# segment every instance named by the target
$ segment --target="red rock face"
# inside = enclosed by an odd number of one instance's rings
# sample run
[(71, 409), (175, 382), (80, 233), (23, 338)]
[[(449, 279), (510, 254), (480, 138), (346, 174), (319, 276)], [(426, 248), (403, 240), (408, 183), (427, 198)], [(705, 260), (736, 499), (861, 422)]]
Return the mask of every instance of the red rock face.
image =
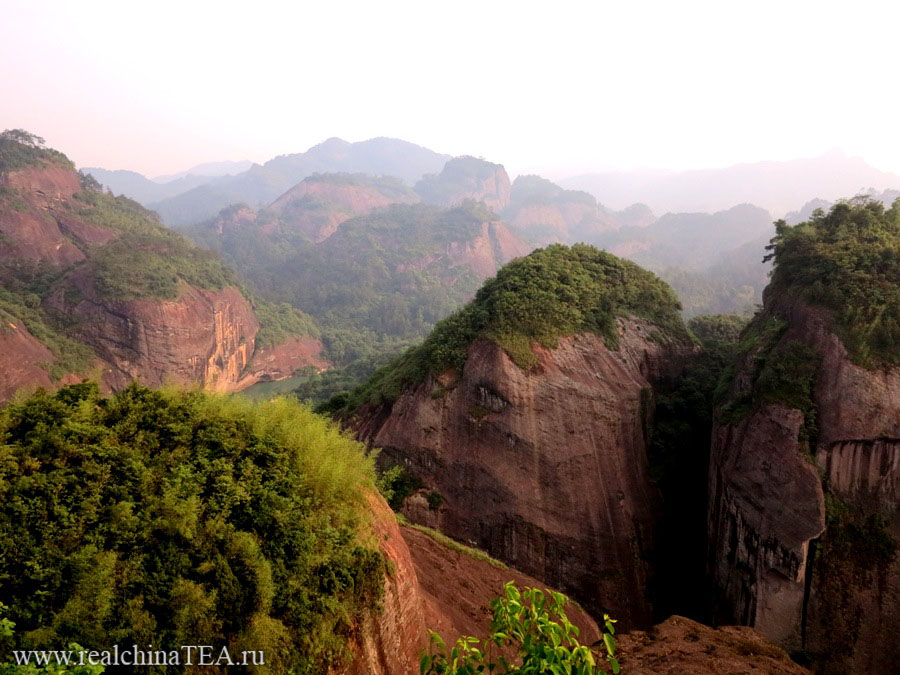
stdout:
[[(824, 487), (862, 514), (878, 514), (886, 520), (888, 534), (900, 539), (900, 369), (867, 370), (853, 364), (824, 312), (787, 299), (767, 298), (767, 310), (788, 320), (788, 328), (781, 341), (798, 341), (814, 347), (821, 357), (814, 395), (818, 431), (813, 441), (814, 460), (802, 454), (799, 445), (803, 413), (781, 406), (765, 406), (734, 425), (715, 425), (710, 470), (710, 565), (722, 602), (719, 618), (747, 623), (788, 649), (804, 649), (813, 654), (825, 654), (835, 649), (836, 631), (843, 637), (839, 656), (831, 656), (825, 672), (889, 672), (900, 658), (895, 636), (900, 630), (900, 562), (866, 571), (862, 553), (842, 557), (816, 541), (820, 536), (828, 548), (829, 533), (826, 529)], [(737, 371), (735, 391), (747, 386), (751, 365), (745, 362)]]
[[(647, 338), (653, 327), (641, 320), (620, 321), (621, 348), (611, 352), (595, 334), (563, 339), (555, 350), (539, 348), (539, 364), (527, 373), (518, 368), (497, 345), (477, 340), (470, 348), (466, 366), (456, 382), (429, 378), (425, 383), (408, 389), (392, 406), (363, 412), (354, 426), (362, 440), (383, 449), (383, 457), (403, 464), (445, 499), (432, 524), (457, 540), (468, 542), (544, 582), (572, 595), (595, 615), (607, 608), (627, 626), (647, 626), (650, 621), (647, 553), (652, 549), (653, 525), (659, 497), (646, 472), (651, 379), (679, 371), (687, 355), (685, 348), (665, 348)], [(407, 515), (414, 520), (418, 513), (412, 508)]]
[(511, 186), (508, 175), (503, 166), (486, 162), (469, 157), (451, 159), (445, 166), (441, 174), (424, 177), (416, 187), (425, 201), (444, 207), (451, 207), (459, 205), (468, 200), (482, 202), (498, 214), (510, 204)]
[(41, 387), (50, 388), (52, 383), (46, 369), (55, 359), (51, 352), (27, 331), (24, 325), (19, 321), (0, 314), (0, 388), (0, 401), (8, 400), (21, 387)]
[[(419, 656), (428, 645), (428, 628), (437, 631), (448, 645), (453, 645), (460, 635), (485, 637), (490, 634), (491, 602), (501, 594), (505, 583), (512, 580), (520, 587), (546, 588), (545, 584), (512, 568), (500, 569), (467, 553), (451, 549), (424, 533), (407, 526), (398, 526), (394, 515), (379, 496), (369, 495), (368, 500), (373, 519), (375, 535), (393, 571), (385, 577), (385, 593), (382, 611), (369, 614), (356, 629), (349, 645), (354, 661), (333, 671), (331, 675), (406, 675), (418, 672)], [(806, 671), (792, 663), (786, 653), (748, 627), (727, 627), (716, 630), (681, 617), (673, 617), (648, 631), (617, 636), (619, 657), (627, 673), (770, 673), (780, 675), (800, 675)], [(570, 602), (566, 609), (567, 617), (580, 629), (579, 642), (592, 645), (600, 636), (597, 624), (586, 612)]]
[(324, 345), (318, 340), (308, 336), (303, 337), (293, 337), (278, 345), (266, 348), (257, 348), (248, 366), (235, 386), (238, 391), (258, 382), (285, 379), (300, 369), (310, 366), (320, 370), (326, 369), (331, 365), (320, 357)]
[[(229, 391), (242, 388), (262, 379), (280, 379), (309, 364), (321, 369), (328, 364), (318, 358), (322, 344), (309, 338), (296, 338), (270, 349), (254, 351), (255, 337), (259, 327), (248, 301), (234, 287), (212, 292), (183, 285), (180, 297), (173, 301), (149, 299), (127, 302), (109, 302), (99, 296), (86, 268), (75, 268), (42, 304), (70, 320), (68, 334), (89, 344), (100, 357), (104, 388), (117, 390), (136, 378), (153, 387), (170, 381), (198, 383), (210, 390)], [(84, 250), (104, 245), (118, 236), (118, 232), (84, 222), (77, 213), (86, 206), (73, 196), (81, 190), (77, 173), (61, 166), (42, 165), (0, 175), (0, 185), (8, 189), (0, 193), (0, 256), (40, 262), (65, 269), (85, 260)], [(0, 401), (7, 400), (18, 387), (52, 385), (45, 366), (54, 360), (52, 354), (16, 320), (8, 326), (0, 326), (0, 341), (6, 348), (1, 362)], [(239, 210), (234, 215), (235, 224), (248, 215)]]
[(72, 318), (74, 336), (90, 345), (108, 367), (102, 378), (113, 391), (136, 379), (149, 386), (158, 386), (167, 382), (203, 383), (204, 388), (215, 391), (228, 391), (235, 388), (254, 353), (255, 336), (259, 327), (249, 303), (235, 288), (226, 288), (219, 291), (202, 290), (185, 285), (179, 298), (172, 300), (143, 299), (125, 302), (104, 300), (95, 290), (92, 279), (79, 269), (69, 277), (68, 288), (76, 291), (60, 289), (45, 302), (45, 306)]
[(481, 227), (481, 234), (467, 241), (451, 243), (447, 250), (447, 255), (454, 266), (465, 266), (472, 270), (479, 278), (485, 279), (494, 275), (500, 267), (515, 258), (526, 255), (531, 250), (516, 237), (499, 221), (484, 222)]
[(394, 514), (380, 496), (370, 494), (367, 499), (372, 513), (375, 535), (380, 544), (382, 552), (392, 567), (392, 573), (385, 575), (385, 592), (382, 611), (369, 614), (357, 628), (350, 644), (353, 662), (334, 672), (343, 675), (395, 675), (418, 672), (419, 656), (428, 643), (428, 635), (425, 620), (425, 602), (407, 546), (402, 536)]
[[(55, 216), (62, 211), (80, 189), (76, 172), (61, 167), (47, 166), (43, 167), (31, 167), (0, 176), (0, 185), (15, 191), (15, 196), (0, 198), (0, 256), (35, 261), (44, 261), (56, 267), (63, 267), (83, 260), (85, 256), (68, 237)], [(77, 229), (77, 220), (69, 217), (70, 229)]]
[(511, 208), (503, 216), (508, 219), (511, 229), (538, 245), (543, 246), (553, 243), (571, 243), (588, 234), (612, 228), (611, 224), (607, 222), (596, 204), (592, 205), (577, 201), (531, 204), (515, 209)]
[(300, 231), (316, 243), (323, 241), (333, 234), (342, 222), (352, 217), (365, 214), (375, 209), (396, 203), (415, 203), (419, 198), (413, 193), (386, 193), (371, 185), (325, 181), (310, 178), (303, 181), (273, 202), (269, 208), (281, 217), (285, 227)]
[[(491, 603), (495, 598), (502, 596), (506, 582), (514, 581), (519, 588), (530, 587), (543, 589), (546, 585), (538, 580), (512, 568), (503, 569), (465, 553), (450, 549), (430, 536), (407, 525), (400, 528), (402, 535), (409, 549), (425, 602), (425, 615), (428, 626), (440, 634), (446, 644), (452, 645), (460, 635), (489, 636), (492, 616)], [(574, 603), (566, 604), (566, 617), (580, 629), (579, 641), (590, 645), (601, 637), (596, 621)]]

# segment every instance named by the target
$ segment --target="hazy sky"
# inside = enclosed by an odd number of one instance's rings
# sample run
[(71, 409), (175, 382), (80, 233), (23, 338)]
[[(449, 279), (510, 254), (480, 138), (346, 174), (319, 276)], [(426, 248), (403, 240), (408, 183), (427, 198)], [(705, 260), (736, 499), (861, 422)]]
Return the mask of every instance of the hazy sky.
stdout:
[(335, 1), (254, 2), (38, 0), (0, 0), (0, 128), (22, 127), (41, 135), (80, 165), (132, 169), (151, 175), (174, 172), (204, 161), (245, 158), (261, 162), (279, 154), (301, 151), (333, 135), (353, 141), (376, 136), (400, 137), (450, 154), (473, 154), (506, 164), (513, 172), (530, 169), (556, 175), (592, 168), (635, 167), (696, 168), (741, 162), (817, 155), (835, 147), (862, 156), (879, 168), (900, 172), (897, 3), (881, 2), (689, 2), (529, 2)]

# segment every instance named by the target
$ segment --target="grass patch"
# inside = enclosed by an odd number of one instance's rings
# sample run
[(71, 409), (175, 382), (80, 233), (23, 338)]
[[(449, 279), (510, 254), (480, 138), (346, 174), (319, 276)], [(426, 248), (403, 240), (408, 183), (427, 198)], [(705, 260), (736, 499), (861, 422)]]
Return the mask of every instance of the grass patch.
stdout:
[(400, 524), (425, 534), (438, 543), (454, 551), (461, 553), (479, 561), (487, 563), (499, 569), (504, 570), (509, 569), (507, 565), (500, 561), (493, 558), (483, 551), (463, 544), (451, 538), (436, 530), (420, 525), (409, 522), (405, 517), (400, 514), (396, 514), (397, 519)]

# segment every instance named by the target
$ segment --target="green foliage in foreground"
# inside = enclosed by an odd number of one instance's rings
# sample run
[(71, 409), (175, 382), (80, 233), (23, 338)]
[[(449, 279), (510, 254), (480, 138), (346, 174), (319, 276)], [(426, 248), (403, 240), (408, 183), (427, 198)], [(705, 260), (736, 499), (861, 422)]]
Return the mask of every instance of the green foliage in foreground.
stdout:
[(57, 648), (74, 641), (92, 650), (133, 642), (171, 649), (183, 644), (226, 644), (233, 649), (262, 649), (276, 672), (320, 673), (346, 656), (346, 638), (363, 610), (377, 607), (382, 593), (385, 562), (371, 536), (364, 494), (374, 488), (374, 468), (360, 445), (295, 401), (280, 399), (257, 405), (238, 397), (222, 397), (196, 392), (154, 391), (135, 385), (109, 399), (99, 396), (93, 383), (68, 386), (53, 394), (40, 392), (0, 410), (0, 598), (16, 627), (14, 648)]
[[(493, 617), (490, 636), (482, 640), (475, 637), (460, 637), (455, 646), (448, 650), (440, 636), (432, 632), (430, 652), (422, 656), (420, 667), (422, 675), (472, 675), (476, 673), (520, 674), (539, 674), (552, 673), (572, 675), (597, 675), (607, 672), (599, 667), (591, 646), (581, 645), (578, 640), (579, 629), (568, 620), (564, 611), (565, 597), (559, 593), (526, 587), (521, 592), (512, 581), (505, 584), (504, 595), (492, 602)], [(614, 620), (604, 614), (604, 632), (601, 646), (605, 652), (605, 658), (613, 674), (621, 672), (615, 656)]]
[(830, 310), (834, 318), (836, 330), (854, 361), (865, 367), (900, 364), (900, 266), (900, 199), (887, 209), (879, 202), (861, 199), (837, 203), (827, 214), (817, 209), (810, 220), (792, 227), (780, 220), (776, 225), (776, 235), (768, 248), (775, 265), (770, 292), (786, 291)]
[(585, 332), (593, 332), (603, 336), (610, 348), (618, 348), (617, 316), (634, 315), (652, 321), (657, 328), (656, 338), (689, 344), (691, 338), (679, 315), (680, 304), (671, 289), (653, 274), (630, 262), (583, 244), (571, 246), (553, 245), (511, 262), (483, 285), (473, 300), (461, 310), (439, 322), (422, 344), (409, 350), (354, 391), (349, 398), (348, 408), (352, 410), (368, 402), (375, 404), (396, 399), (407, 384), (423, 381), (429, 372), (438, 373), (451, 368), (460, 370), (465, 363), (469, 346), (477, 337), (492, 340), (504, 349), (519, 367), (527, 370), (538, 360), (532, 349), (532, 341), (554, 348), (560, 337)]
[[(0, 664), (0, 675), (49, 675), (53, 674), (84, 675), (99, 675), (105, 671), (105, 667), (100, 665), (67, 666), (59, 665), (55, 662), (44, 665), (38, 665), (32, 664), (24, 665), (8, 661)], [(15, 622), (5, 618), (9, 608), (0, 603), (0, 645), (5, 645), (13, 641), (15, 633)], [(71, 653), (77, 653), (85, 651), (78, 643), (70, 643), (66, 646)]]

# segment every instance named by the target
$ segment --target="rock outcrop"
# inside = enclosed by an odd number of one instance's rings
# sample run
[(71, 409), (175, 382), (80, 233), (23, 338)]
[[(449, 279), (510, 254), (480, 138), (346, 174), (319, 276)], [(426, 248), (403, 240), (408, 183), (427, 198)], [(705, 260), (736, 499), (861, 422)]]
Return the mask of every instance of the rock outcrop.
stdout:
[(385, 591), (382, 611), (368, 614), (356, 629), (350, 645), (353, 661), (337, 671), (343, 675), (398, 675), (418, 672), (419, 656), (428, 644), (426, 617), (426, 600), (420, 588), (416, 570), (394, 514), (380, 496), (370, 495), (368, 500), (373, 519), (374, 534), (392, 571), (385, 575)]
[(91, 276), (79, 269), (45, 303), (46, 307), (66, 317), (74, 327), (73, 336), (91, 346), (106, 365), (102, 380), (114, 391), (137, 379), (148, 386), (158, 386), (167, 382), (200, 383), (207, 389), (222, 392), (236, 389), (254, 354), (255, 338), (259, 325), (248, 302), (237, 289), (228, 287), (219, 291), (199, 289), (185, 285), (177, 300), (142, 299), (126, 301), (106, 300), (98, 293)]
[[(428, 629), (436, 631), (449, 647), (462, 635), (484, 637), (490, 634), (491, 602), (502, 593), (505, 582), (514, 581), (518, 587), (546, 588), (546, 584), (515, 569), (505, 567), (458, 547), (451, 547), (428, 532), (399, 523), (381, 498), (371, 494), (368, 500), (373, 519), (374, 533), (392, 570), (385, 578), (383, 610), (367, 615), (356, 629), (349, 645), (353, 660), (332, 674), (363, 675), (410, 675), (417, 672), (420, 654), (428, 647)], [(730, 626), (714, 629), (683, 617), (675, 616), (647, 630), (616, 634), (618, 656), (624, 672), (641, 674), (722, 673), (770, 673), (774, 675), (800, 675), (809, 672), (792, 662), (784, 651), (750, 628)], [(601, 639), (598, 625), (588, 613), (570, 601), (565, 608), (568, 619), (579, 628), (579, 642), (590, 645)]]
[[(646, 558), (653, 547), (653, 526), (659, 497), (648, 476), (647, 445), (652, 402), (651, 381), (678, 374), (692, 348), (668, 347), (651, 338), (655, 327), (642, 319), (618, 319), (619, 350), (610, 350), (598, 335), (584, 334), (561, 339), (555, 350), (533, 345), (539, 364), (525, 372), (497, 344), (481, 339), (471, 343), (462, 373), (445, 372), (408, 389), (393, 403), (363, 410), (354, 423), (357, 434), (370, 445), (383, 448), (382, 458), (404, 466), (444, 499), (430, 523), (457, 540), (469, 542), (526, 573), (569, 593), (595, 615), (607, 609), (626, 626), (648, 626), (652, 615), (646, 587), (651, 570)], [(416, 520), (417, 509), (410, 507), (406, 515)]]
[[(447, 644), (452, 645), (460, 635), (485, 636), (489, 635), (492, 616), (490, 605), (494, 599), (503, 595), (504, 585), (513, 580), (520, 589), (525, 587), (546, 588), (544, 583), (517, 570), (474, 557), (468, 552), (451, 549), (425, 532), (405, 524), (400, 530), (408, 547), (425, 601), (425, 617), (429, 628), (438, 632)], [(570, 601), (566, 607), (567, 618), (580, 629), (579, 640), (585, 644), (592, 644), (601, 637), (596, 621), (582, 609)]]
[[(781, 404), (754, 405), (740, 420), (719, 411), (714, 431), (710, 473), (710, 567), (719, 597), (718, 619), (748, 624), (789, 649), (806, 651), (823, 664), (824, 672), (890, 672), (900, 660), (900, 650), (894, 637), (900, 629), (900, 562), (889, 551), (900, 535), (900, 368), (865, 369), (854, 364), (834, 330), (826, 312), (785, 296), (767, 293), (764, 313), (787, 323), (770, 348), (773, 355), (796, 343), (812, 349), (818, 359), (813, 380), (814, 424), (804, 411)], [(751, 389), (756, 351), (749, 352), (738, 366), (730, 397), (732, 402)]]
[(0, 401), (9, 400), (17, 390), (27, 387), (50, 387), (52, 382), (47, 370), (55, 359), (52, 353), (32, 335), (28, 331), (21, 322), (0, 312), (0, 376)]
[(482, 203), (499, 214), (509, 203), (511, 188), (509, 178), (503, 166), (472, 157), (457, 157), (447, 162), (440, 174), (427, 175), (416, 184), (416, 190), (425, 202), (445, 207), (456, 206), (468, 200)]
[[(74, 168), (60, 153), (31, 147), (32, 161), (0, 174), (0, 284), (12, 294), (0, 313), (0, 342), (4, 346), (0, 374), (0, 401), (6, 400), (20, 387), (54, 385), (50, 364), (58, 360), (52, 340), (42, 345), (38, 337), (52, 333), (86, 343), (98, 357), (82, 359), (84, 370), (70, 375), (83, 375), (99, 367), (105, 387), (117, 390), (136, 378), (153, 387), (168, 381), (194, 383), (215, 391), (233, 391), (263, 379), (279, 379), (306, 365), (325, 367), (319, 356), (322, 344), (312, 339), (295, 338), (265, 350), (255, 350), (255, 338), (260, 326), (248, 301), (235, 286), (191, 285), (178, 276), (176, 293), (161, 298), (149, 292), (138, 299), (116, 300), (100, 291), (96, 260), (102, 258), (108, 245), (120, 246), (115, 263), (132, 253), (122, 243), (125, 237), (137, 238), (146, 250), (178, 251), (189, 266), (195, 253), (185, 241), (178, 242), (148, 213), (132, 202), (84, 188)], [(129, 270), (125, 264), (113, 271), (120, 286), (127, 286)], [(154, 279), (167, 280), (158, 267), (149, 272)], [(178, 262), (170, 275), (179, 275)]]
[(283, 228), (301, 233), (317, 244), (332, 235), (341, 223), (352, 217), (365, 214), (377, 208), (396, 203), (414, 203), (420, 200), (414, 192), (397, 179), (371, 177), (360, 174), (317, 174), (302, 181), (271, 204), (268, 208), (279, 217)]
[(809, 672), (792, 661), (784, 650), (771, 643), (756, 631), (747, 627), (728, 626), (715, 629), (680, 616), (673, 616), (645, 632), (639, 631), (617, 636), (619, 659), (623, 673), (630, 675), (673, 675), (709, 673), (736, 675), (755, 675), (759, 673), (770, 675), (802, 675)]

